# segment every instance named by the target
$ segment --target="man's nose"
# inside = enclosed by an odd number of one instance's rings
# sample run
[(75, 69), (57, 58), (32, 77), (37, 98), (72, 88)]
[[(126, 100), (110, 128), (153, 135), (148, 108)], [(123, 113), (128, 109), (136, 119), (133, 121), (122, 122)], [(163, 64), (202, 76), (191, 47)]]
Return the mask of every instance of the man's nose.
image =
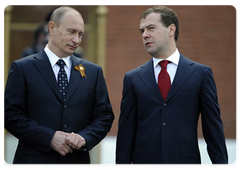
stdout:
[(142, 34), (142, 37), (145, 39), (149, 37), (149, 33), (146, 31), (145, 30)]
[(79, 44), (81, 41), (81, 36), (77, 35), (75, 35), (72, 40), (74, 43)]

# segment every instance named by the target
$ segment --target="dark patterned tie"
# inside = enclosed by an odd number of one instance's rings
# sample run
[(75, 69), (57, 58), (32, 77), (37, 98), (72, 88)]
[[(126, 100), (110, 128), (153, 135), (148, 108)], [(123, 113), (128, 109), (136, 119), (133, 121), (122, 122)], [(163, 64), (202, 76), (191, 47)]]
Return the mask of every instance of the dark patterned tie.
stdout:
[(170, 76), (169, 75), (166, 68), (167, 68), (167, 64), (170, 62), (166, 60), (161, 60), (163, 61), (159, 62), (160, 67), (161, 65), (161, 70), (158, 76), (158, 86), (162, 96), (165, 102), (166, 99), (171, 86)]
[(66, 97), (68, 82), (67, 76), (65, 71), (64, 66), (66, 65), (64, 61), (61, 59), (59, 59), (56, 64), (60, 66), (60, 69), (58, 75), (58, 83), (60, 91), (60, 92), (62, 95), (63, 102), (65, 102), (66, 98)]

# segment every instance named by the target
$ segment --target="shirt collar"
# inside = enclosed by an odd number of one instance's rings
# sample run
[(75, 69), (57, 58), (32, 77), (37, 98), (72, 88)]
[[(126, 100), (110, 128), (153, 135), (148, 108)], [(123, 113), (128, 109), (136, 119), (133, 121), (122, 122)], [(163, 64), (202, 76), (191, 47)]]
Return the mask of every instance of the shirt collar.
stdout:
[[(176, 65), (178, 65), (179, 60), (180, 56), (180, 54), (177, 48), (176, 51), (166, 59), (166, 60), (170, 61)], [(159, 65), (157, 64), (164, 59), (160, 59), (153, 57), (154, 68)]]
[(48, 48), (48, 45), (46, 45), (44, 49), (44, 50), (46, 53), (48, 57), (52, 67), (54, 66), (59, 59), (63, 59), (66, 64), (67, 67), (70, 68), (70, 60), (71, 56), (66, 57), (62, 58), (60, 58), (55, 54)]

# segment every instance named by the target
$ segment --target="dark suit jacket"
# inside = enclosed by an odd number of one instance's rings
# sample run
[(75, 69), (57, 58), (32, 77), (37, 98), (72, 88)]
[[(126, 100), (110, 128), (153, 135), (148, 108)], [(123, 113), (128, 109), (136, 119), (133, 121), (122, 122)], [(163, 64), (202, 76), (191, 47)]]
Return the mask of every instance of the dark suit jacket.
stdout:
[[(46, 53), (42, 50), (40, 53), (12, 62), (7, 82), (5, 92), (5, 128), (16, 137), (20, 140), (14, 159), (14, 163), (90, 163), (88, 151), (101, 141), (110, 130), (114, 117), (108, 95), (108, 93), (101, 67), (82, 59), (76, 57), (72, 55), (72, 66), (70, 79), (65, 103), (63, 104), (56, 79)], [(64, 158), (59, 154), (50, 148), (50, 143), (53, 136), (57, 130), (68, 132), (74, 132), (79, 134), (84, 137), (87, 143), (86, 151), (82, 151), (74, 150), (73, 154), (68, 154)], [(87, 78), (81, 77), (80, 72), (74, 69), (75, 66), (81, 64), (87, 69), (85, 71)]]
[(218, 102), (215, 84), (211, 68), (192, 61), (181, 55), (179, 63), (175, 77), (168, 95), (166, 101), (164, 102), (157, 85), (154, 75), (152, 59), (142, 66), (129, 72), (125, 76), (124, 81), (123, 96), (121, 104), (121, 113), (119, 123), (119, 129), (117, 138), (116, 163), (155, 163), (174, 164), (201, 163), (198, 145), (197, 124), (198, 126), (199, 113), (201, 113), (202, 124), (202, 128), (205, 140), (207, 144), (208, 153), (213, 163), (227, 163), (228, 159), (225, 143), (225, 140)]

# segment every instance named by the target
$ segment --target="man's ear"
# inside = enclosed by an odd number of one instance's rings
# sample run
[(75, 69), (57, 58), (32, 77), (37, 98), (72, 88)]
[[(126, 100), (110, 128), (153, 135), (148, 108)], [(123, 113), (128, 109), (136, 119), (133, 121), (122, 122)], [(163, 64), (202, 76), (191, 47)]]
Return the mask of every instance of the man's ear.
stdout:
[(173, 37), (172, 36), (174, 37), (176, 29), (176, 26), (173, 24), (172, 23), (169, 27), (170, 31), (169, 32), (169, 37)]
[(55, 26), (54, 22), (50, 21), (52, 22), (49, 22), (48, 28), (49, 34), (53, 34), (54, 32)]

